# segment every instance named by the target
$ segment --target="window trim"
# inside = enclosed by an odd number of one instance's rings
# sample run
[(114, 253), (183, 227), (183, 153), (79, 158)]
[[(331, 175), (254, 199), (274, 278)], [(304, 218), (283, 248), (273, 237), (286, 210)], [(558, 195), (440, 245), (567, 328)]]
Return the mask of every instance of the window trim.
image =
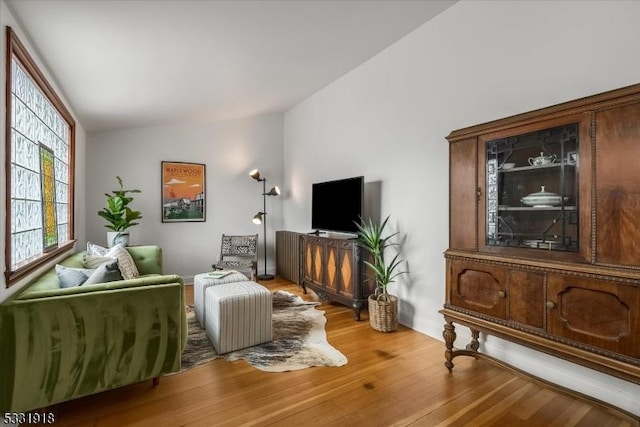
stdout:
[[(63, 253), (72, 249), (75, 242), (75, 216), (74, 212), (75, 196), (75, 120), (60, 98), (51, 86), (11, 27), (6, 26), (6, 76), (5, 99), (6, 112), (5, 121), (5, 173), (6, 179), (5, 210), (6, 214), (5, 235), (5, 279), (7, 288), (17, 281), (52, 259)], [(69, 241), (55, 249), (45, 253), (31, 262), (14, 270), (11, 270), (11, 225), (13, 219), (11, 215), (11, 115), (12, 107), (11, 96), (12, 72), (11, 61), (14, 56), (28, 73), (30, 77), (57, 110), (69, 126), (69, 224)]]

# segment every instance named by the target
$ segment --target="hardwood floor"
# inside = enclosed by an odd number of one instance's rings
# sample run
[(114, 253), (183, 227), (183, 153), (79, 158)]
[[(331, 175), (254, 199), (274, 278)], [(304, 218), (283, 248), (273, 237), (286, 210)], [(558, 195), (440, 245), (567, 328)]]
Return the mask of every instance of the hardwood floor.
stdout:
[[(453, 374), (449, 374), (444, 365), (444, 343), (401, 326), (396, 332), (384, 334), (370, 329), (365, 311), (361, 322), (354, 321), (352, 309), (336, 304), (323, 304), (318, 307), (326, 312), (328, 341), (348, 357), (348, 364), (338, 368), (319, 367), (286, 373), (267, 373), (255, 369), (243, 361), (229, 362), (218, 359), (179, 374), (163, 377), (155, 389), (149, 381), (50, 407), (56, 416), (56, 426), (235, 426), (239, 425), (308, 426), (528, 426), (640, 426), (637, 418), (526, 378), (488, 361), (457, 357)], [(287, 281), (278, 279), (262, 283), (272, 290), (288, 290), (310, 300), (316, 295), (303, 295), (301, 289)], [(187, 285), (187, 301), (193, 301), (193, 288)]]

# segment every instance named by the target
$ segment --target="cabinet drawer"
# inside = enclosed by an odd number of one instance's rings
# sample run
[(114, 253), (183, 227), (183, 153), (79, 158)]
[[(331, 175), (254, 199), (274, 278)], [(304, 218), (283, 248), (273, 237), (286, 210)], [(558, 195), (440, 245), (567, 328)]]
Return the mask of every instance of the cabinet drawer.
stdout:
[(450, 300), (453, 305), (502, 319), (506, 319), (506, 268), (501, 266), (453, 260), (449, 262), (449, 278)]
[(556, 274), (548, 274), (548, 333), (636, 358), (640, 358), (640, 317), (638, 307), (640, 307), (640, 288), (622, 283)]
[(450, 300), (453, 305), (487, 315), (533, 327), (539, 329), (544, 329), (544, 274), (511, 268), (506, 266), (454, 260), (450, 262)]

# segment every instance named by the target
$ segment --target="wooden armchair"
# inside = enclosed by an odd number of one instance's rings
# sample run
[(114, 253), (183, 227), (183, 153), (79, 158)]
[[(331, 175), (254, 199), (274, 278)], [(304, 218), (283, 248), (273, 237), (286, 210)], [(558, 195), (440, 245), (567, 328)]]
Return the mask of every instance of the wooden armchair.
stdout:
[(257, 259), (258, 235), (227, 235), (223, 234), (222, 236), (220, 257), (218, 262), (212, 265), (212, 268), (219, 270), (235, 270), (242, 273), (250, 279), (254, 281), (257, 273)]

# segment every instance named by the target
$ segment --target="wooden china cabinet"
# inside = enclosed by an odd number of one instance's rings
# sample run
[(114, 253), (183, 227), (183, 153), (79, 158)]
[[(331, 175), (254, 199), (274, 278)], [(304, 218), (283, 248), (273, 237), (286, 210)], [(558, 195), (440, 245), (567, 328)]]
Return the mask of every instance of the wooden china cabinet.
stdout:
[[(445, 319), (445, 366), (452, 371), (454, 357), (461, 355), (489, 357), (479, 352), (479, 331), (540, 350), (635, 383), (640, 383), (640, 84), (519, 115), (454, 131), (447, 138), (450, 144), (450, 244), (446, 253), (446, 301), (442, 313)], [(455, 323), (470, 328), (472, 340), (464, 349), (454, 349)]]

